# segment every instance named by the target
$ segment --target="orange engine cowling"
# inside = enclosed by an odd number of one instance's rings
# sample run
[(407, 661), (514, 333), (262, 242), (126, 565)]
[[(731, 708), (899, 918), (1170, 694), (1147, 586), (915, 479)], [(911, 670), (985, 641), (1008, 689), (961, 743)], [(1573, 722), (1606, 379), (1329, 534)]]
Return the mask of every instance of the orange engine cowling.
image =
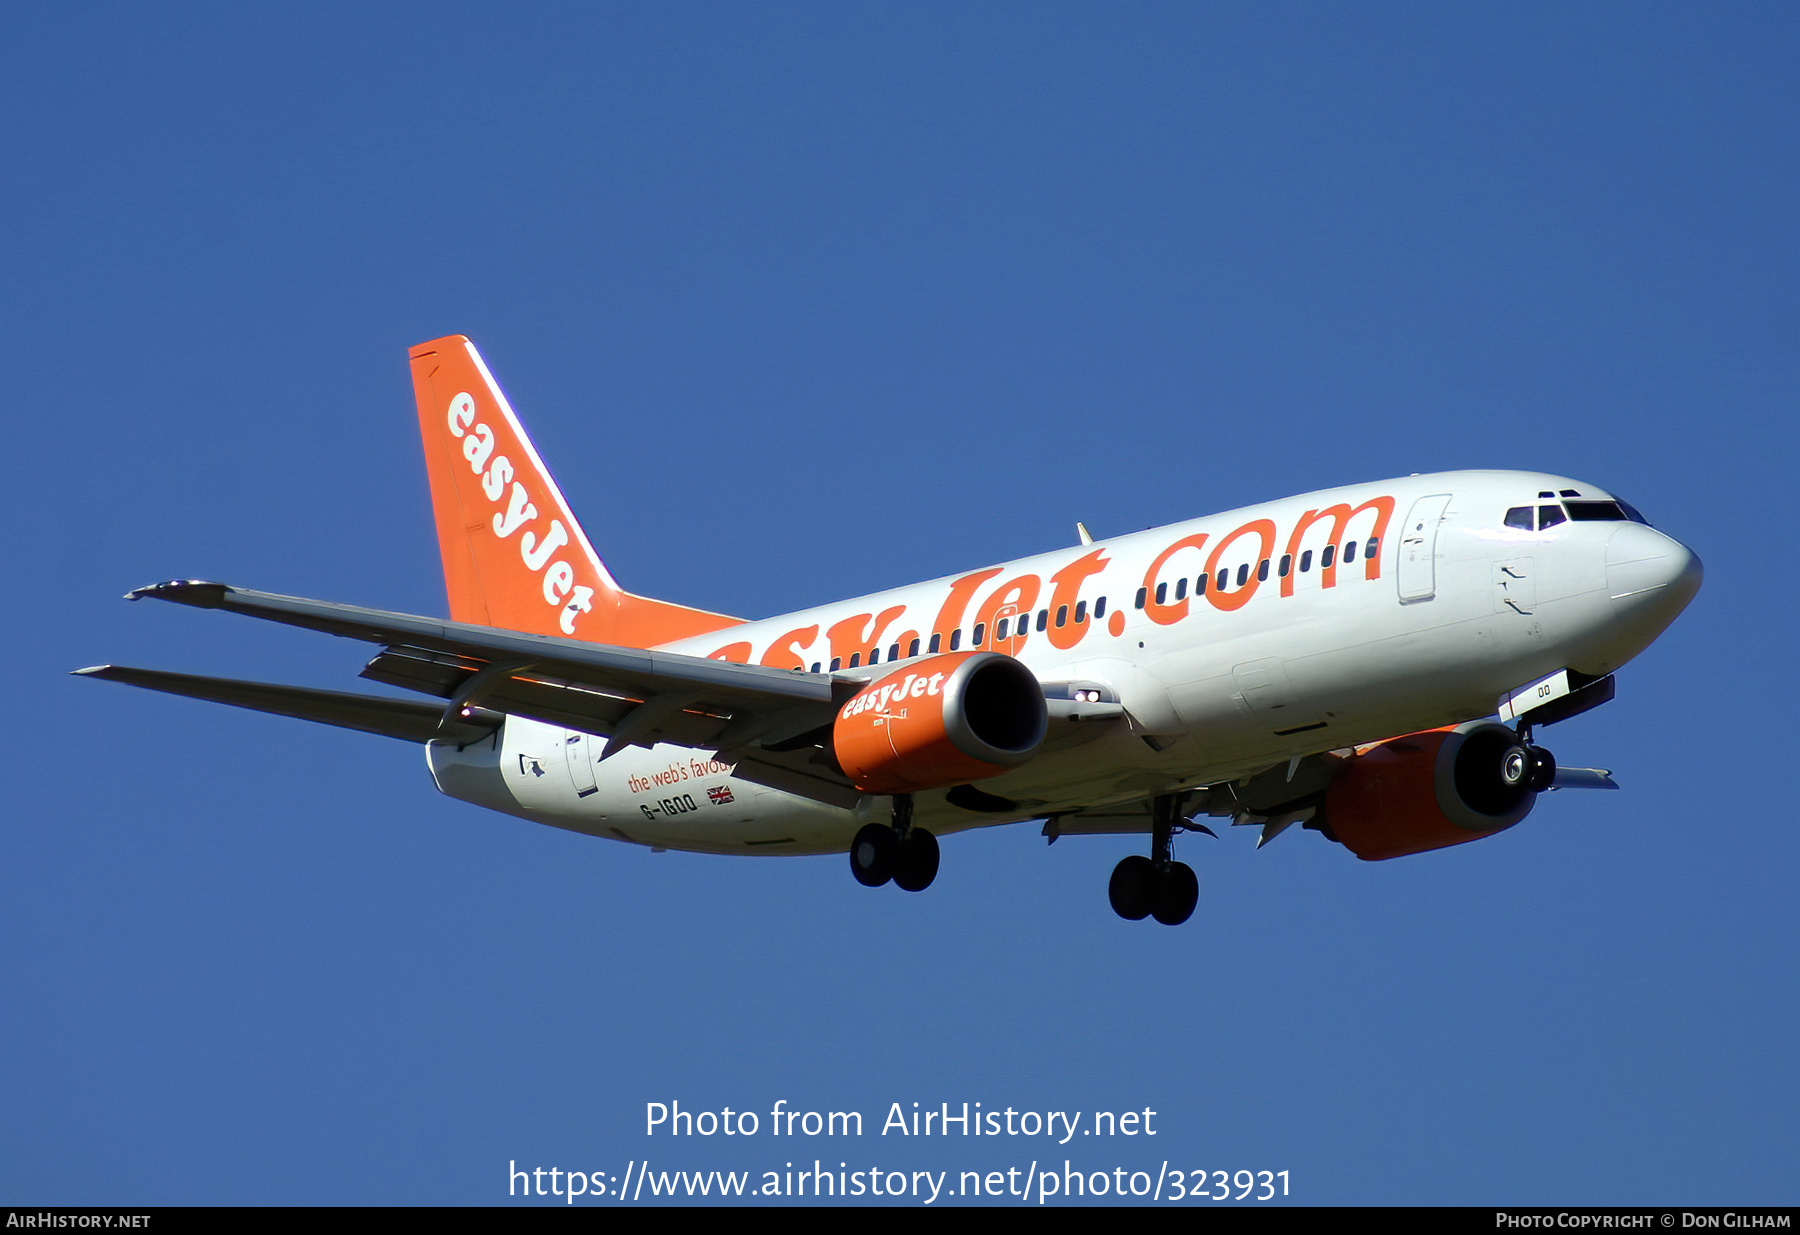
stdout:
[(1325, 796), (1324, 821), (1331, 835), (1363, 860), (1383, 860), (1479, 839), (1512, 826), (1528, 816), (1537, 796), (1528, 786), (1532, 762), (1513, 731), (1493, 721), (1475, 721), (1447, 729), (1411, 734), (1359, 749), (1350, 764), (1331, 784)]
[(1043, 690), (1035, 675), (1016, 659), (990, 651), (931, 656), (874, 681), (841, 707), (833, 728), (834, 751), (840, 766), (859, 790), (872, 793), (907, 793), (994, 776), (1029, 761), (1044, 739), (1048, 720)]

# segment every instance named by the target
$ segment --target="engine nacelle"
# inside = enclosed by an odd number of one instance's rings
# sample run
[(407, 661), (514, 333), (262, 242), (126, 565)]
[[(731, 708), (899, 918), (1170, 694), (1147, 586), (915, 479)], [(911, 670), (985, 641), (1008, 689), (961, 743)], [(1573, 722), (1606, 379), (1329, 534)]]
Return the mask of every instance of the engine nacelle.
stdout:
[(1452, 728), (1405, 735), (1359, 750), (1348, 767), (1328, 787), (1323, 818), (1330, 834), (1363, 860), (1380, 860), (1449, 846), (1489, 836), (1525, 819), (1537, 798), (1529, 786), (1532, 770), (1530, 754), (1511, 730), (1493, 721), (1474, 721)]
[(836, 760), (858, 789), (870, 793), (905, 793), (957, 784), (1000, 774), (1031, 759), (1044, 739), (1048, 718), (1043, 689), (1032, 672), (1016, 659), (993, 652), (969, 652), (928, 657), (873, 682), (842, 707), (832, 729)]

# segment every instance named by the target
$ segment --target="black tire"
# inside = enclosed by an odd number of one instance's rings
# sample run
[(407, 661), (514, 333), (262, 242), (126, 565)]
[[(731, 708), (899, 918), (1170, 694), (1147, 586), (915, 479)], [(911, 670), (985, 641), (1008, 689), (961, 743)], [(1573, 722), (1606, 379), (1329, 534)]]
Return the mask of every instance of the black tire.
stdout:
[(1159, 923), (1170, 926), (1181, 925), (1191, 916), (1197, 904), (1199, 889), (1197, 877), (1191, 867), (1182, 862), (1169, 862), (1156, 872), (1157, 877), (1151, 897), (1150, 912)]
[(886, 883), (892, 878), (898, 862), (900, 845), (898, 836), (892, 828), (884, 824), (869, 824), (858, 831), (849, 852), (850, 865), (854, 876), (859, 883), (868, 887), (877, 887)]
[(1541, 747), (1534, 747), (1531, 752), (1533, 761), (1528, 786), (1533, 793), (1540, 793), (1546, 791), (1552, 786), (1557, 769), (1555, 758), (1551, 752)]
[(1133, 855), (1125, 858), (1116, 866), (1109, 881), (1108, 896), (1113, 909), (1122, 918), (1132, 921), (1142, 920), (1151, 910), (1152, 893), (1156, 885), (1156, 870), (1149, 858), (1142, 855)]
[(1505, 792), (1528, 787), (1533, 767), (1533, 753), (1530, 748), (1514, 743), (1502, 751), (1499, 771), (1499, 783)]
[(896, 886), (907, 892), (920, 892), (929, 887), (938, 873), (940, 859), (938, 843), (933, 833), (913, 826), (900, 848), (899, 859), (893, 871), (893, 880)]

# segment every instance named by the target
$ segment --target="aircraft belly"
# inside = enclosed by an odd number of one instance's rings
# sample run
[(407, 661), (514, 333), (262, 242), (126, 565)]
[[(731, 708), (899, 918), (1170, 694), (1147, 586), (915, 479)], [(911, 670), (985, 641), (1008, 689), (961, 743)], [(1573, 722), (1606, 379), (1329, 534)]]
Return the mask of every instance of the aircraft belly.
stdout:
[[(448, 743), (431, 743), (427, 754), (436, 784), (447, 795), (544, 824), (600, 837), (655, 847), (731, 854), (843, 852), (860, 821), (856, 814), (737, 779), (707, 753), (677, 746), (629, 747), (602, 761), (597, 758), (602, 742), (570, 744), (564, 729), (510, 716), (497, 738), (460, 749)], [(571, 747), (589, 752), (593, 767), (570, 768), (565, 751)]]

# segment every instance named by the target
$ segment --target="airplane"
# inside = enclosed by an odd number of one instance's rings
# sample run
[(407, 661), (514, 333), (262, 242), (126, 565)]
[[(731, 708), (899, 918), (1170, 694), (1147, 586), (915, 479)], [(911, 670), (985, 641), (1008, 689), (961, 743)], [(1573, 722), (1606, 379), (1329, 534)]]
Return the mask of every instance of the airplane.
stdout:
[(857, 882), (922, 892), (940, 868), (938, 837), (986, 826), (1041, 820), (1044, 837), (1108, 834), (1149, 838), (1111, 873), (1108, 900), (1122, 918), (1180, 925), (1197, 907), (1198, 878), (1173, 856), (1173, 838), (1217, 820), (1261, 828), (1258, 849), (1297, 823), (1367, 861), (1385, 860), (1485, 838), (1519, 824), (1549, 790), (1617, 787), (1605, 769), (1561, 768), (1535, 733), (1613, 699), (1615, 671), (1651, 644), (1698, 593), (1701, 561), (1615, 494), (1567, 477), (1520, 471), (1455, 471), (1335, 488), (1099, 541), (1078, 523), (1075, 546), (778, 617), (745, 620), (627, 593), (606, 569), (474, 344), (452, 335), (409, 351), (450, 619), (392, 613), (193, 580), (172, 580), (128, 593), (350, 637), (379, 646), (360, 676), (424, 698), (367, 695), (102, 664), (76, 674), (418, 742), (440, 793), (530, 821), (660, 850), (752, 855), (846, 854)]

